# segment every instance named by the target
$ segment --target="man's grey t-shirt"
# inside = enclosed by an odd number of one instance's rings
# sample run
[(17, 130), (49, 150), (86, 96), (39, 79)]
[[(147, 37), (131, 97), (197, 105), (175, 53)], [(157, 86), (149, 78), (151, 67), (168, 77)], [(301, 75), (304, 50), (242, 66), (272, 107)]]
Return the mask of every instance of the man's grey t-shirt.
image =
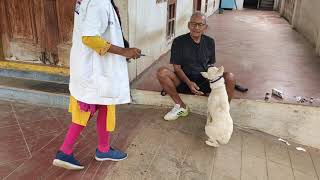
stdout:
[(209, 64), (214, 64), (216, 60), (215, 59), (215, 44), (214, 39), (206, 35), (202, 35), (200, 43), (195, 43), (193, 39), (191, 38), (190, 33), (188, 33), (178, 37), (174, 39), (171, 50), (171, 56), (170, 63), (172, 64), (181, 65), (183, 71), (188, 77), (193, 76), (201, 76), (200, 72), (208, 71), (207, 70)]

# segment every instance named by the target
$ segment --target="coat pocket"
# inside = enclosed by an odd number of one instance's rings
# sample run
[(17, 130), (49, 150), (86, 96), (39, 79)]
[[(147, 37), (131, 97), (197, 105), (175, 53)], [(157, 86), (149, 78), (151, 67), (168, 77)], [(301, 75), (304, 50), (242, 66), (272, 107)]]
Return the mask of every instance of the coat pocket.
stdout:
[(102, 76), (104, 77), (99, 77), (97, 82), (98, 84), (98, 94), (100, 97), (111, 98), (116, 98), (120, 96), (120, 88), (119, 83), (114, 80), (115, 79), (110, 76)]

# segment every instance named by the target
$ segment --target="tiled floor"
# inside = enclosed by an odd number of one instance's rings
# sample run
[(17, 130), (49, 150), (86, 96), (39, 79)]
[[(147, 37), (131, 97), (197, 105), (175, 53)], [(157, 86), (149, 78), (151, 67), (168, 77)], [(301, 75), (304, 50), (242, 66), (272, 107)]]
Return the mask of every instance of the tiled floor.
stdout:
[[(225, 11), (223, 15), (217, 14), (208, 18), (209, 27), (207, 34), (215, 38), (216, 44), (217, 66), (223, 65), (226, 71), (233, 72), (235, 75), (238, 83), (249, 88), (249, 93), (236, 93), (236, 98), (255, 99), (264, 99), (265, 93), (270, 92), (272, 88), (277, 88), (284, 92), (285, 96), (283, 102), (296, 103), (294, 96), (303, 96), (308, 98), (313, 97), (317, 99), (314, 104), (304, 103), (308, 105), (320, 106), (320, 57), (316, 56), (314, 49), (301, 34), (293, 30), (286, 20), (280, 18), (278, 13), (269, 11), (245, 10), (243, 11)], [(170, 54), (168, 53), (161, 57), (159, 61), (134, 83), (134, 87), (145, 90), (160, 91), (161, 87), (156, 79), (156, 72), (159, 67), (164, 66), (168, 66)], [(272, 98), (273, 101), (283, 101), (281, 100)]]
[(320, 150), (301, 146), (307, 149), (307, 152), (302, 152), (295, 149), (299, 145), (292, 143), (288, 146), (278, 141), (276, 137), (257, 132), (242, 130), (236, 128), (229, 144), (216, 149), (205, 145), (205, 136), (204, 131), (205, 117), (196, 114), (171, 122), (166, 122), (161, 118), (168, 110), (148, 106), (126, 105), (118, 108), (117, 129), (112, 135), (112, 145), (117, 148), (125, 150), (129, 155), (128, 159), (119, 163), (107, 162), (98, 162), (93, 159), (96, 146), (95, 124), (93, 120), (82, 134), (75, 148), (75, 156), (85, 165), (85, 169), (81, 171), (69, 171), (58, 168), (51, 165), (54, 155), (64, 138), (70, 120), (70, 116), (65, 109), (51, 108), (14, 102), (0, 101), (0, 179), (62, 179), (73, 179), (139, 180), (144, 179), (156, 180), (167, 179), (226, 180), (249, 180), (254, 179), (285, 180), (319, 180), (320, 170)]

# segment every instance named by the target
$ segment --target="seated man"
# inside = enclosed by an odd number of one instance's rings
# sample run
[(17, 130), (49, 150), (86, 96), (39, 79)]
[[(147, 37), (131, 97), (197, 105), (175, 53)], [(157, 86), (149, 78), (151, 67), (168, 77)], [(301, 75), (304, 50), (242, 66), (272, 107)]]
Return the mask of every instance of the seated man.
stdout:
[[(188, 26), (190, 33), (182, 35), (174, 39), (171, 50), (171, 56), (170, 63), (173, 64), (174, 72), (165, 67), (160, 68), (157, 73), (157, 77), (164, 90), (173, 100), (176, 104), (171, 111), (166, 114), (164, 118), (166, 120), (175, 120), (180, 117), (188, 115), (188, 108), (184, 102), (181, 99), (178, 93), (201, 95), (205, 95), (209, 94), (211, 90), (209, 85), (209, 81), (202, 77), (200, 73), (206, 71), (209, 66), (213, 66), (215, 62), (215, 40), (203, 34), (207, 28), (206, 17), (203, 13), (196, 12), (191, 17)], [(233, 96), (235, 85), (235, 79), (232, 73), (225, 72), (224, 76), (228, 97), (230, 102)]]

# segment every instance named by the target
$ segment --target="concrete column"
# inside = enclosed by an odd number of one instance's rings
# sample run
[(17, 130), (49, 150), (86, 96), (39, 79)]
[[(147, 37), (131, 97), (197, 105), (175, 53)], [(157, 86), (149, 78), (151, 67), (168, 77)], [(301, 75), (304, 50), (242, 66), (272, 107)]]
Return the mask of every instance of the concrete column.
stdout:
[(297, 28), (297, 25), (300, 14), (301, 2), (301, 0), (295, 0), (295, 4), (292, 18), (292, 28), (295, 29)]
[(279, 10), (280, 8), (280, 16), (283, 16), (284, 14), (284, 9), (285, 1), (287, 0), (281, 0), (281, 4)]
[(274, 5), (273, 10), (276, 11), (279, 5), (277, 4), (279, 4), (279, 0), (275, 0), (274, 3)]
[(205, 13), (205, 0), (201, 0), (201, 8), (200, 8), (202, 13)]

